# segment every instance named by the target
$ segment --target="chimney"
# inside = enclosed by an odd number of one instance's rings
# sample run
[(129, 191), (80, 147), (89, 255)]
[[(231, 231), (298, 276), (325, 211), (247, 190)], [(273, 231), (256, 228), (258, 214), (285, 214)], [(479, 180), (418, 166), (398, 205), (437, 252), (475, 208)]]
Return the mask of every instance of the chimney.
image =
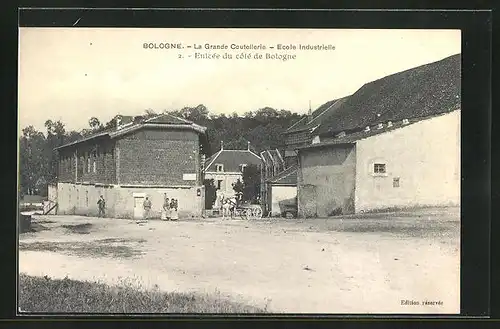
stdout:
[(222, 152), (223, 148), (223, 143), (224, 143), (221, 139), (220, 145), (220, 149)]
[(409, 123), (408, 119), (403, 119), (402, 122), (403, 125), (405, 125)]
[(378, 128), (379, 130), (383, 128), (383, 124), (381, 123), (380, 122), (377, 126), (377, 130)]
[(121, 128), (122, 124), (122, 118), (121, 116), (117, 116), (116, 119), (116, 130), (119, 130)]
[(364, 132), (369, 132), (370, 131), (370, 127), (368, 126), (366, 126), (364, 130)]
[(309, 101), (309, 105), (308, 116), (308, 122), (311, 122), (312, 120), (312, 112), (311, 105), (311, 101)]
[(250, 141), (247, 141), (247, 150), (250, 151)]

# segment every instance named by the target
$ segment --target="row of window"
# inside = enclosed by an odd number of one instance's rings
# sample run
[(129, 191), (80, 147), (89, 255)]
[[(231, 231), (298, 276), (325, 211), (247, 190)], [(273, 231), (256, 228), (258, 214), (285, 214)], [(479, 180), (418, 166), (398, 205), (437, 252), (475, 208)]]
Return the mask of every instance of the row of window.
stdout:
[[(84, 157), (84, 164), (83, 171), (89, 173), (96, 173), (97, 171), (97, 158), (100, 154), (97, 150), (96, 151), (90, 152), (85, 153)], [(61, 160), (61, 165), (63, 169), (67, 172), (71, 171), (71, 168), (74, 164), (73, 160), (72, 162), (72, 157), (62, 157)], [(111, 156), (113, 160), (114, 158), (114, 152), (115, 151), (111, 150)], [(106, 152), (103, 152), (103, 155), (106, 155)]]
[[(224, 165), (222, 164), (215, 164), (215, 171), (218, 172), (224, 172)], [(244, 170), (247, 166), (247, 164), (240, 164), (239, 167), (239, 171), (241, 172), (245, 171)]]

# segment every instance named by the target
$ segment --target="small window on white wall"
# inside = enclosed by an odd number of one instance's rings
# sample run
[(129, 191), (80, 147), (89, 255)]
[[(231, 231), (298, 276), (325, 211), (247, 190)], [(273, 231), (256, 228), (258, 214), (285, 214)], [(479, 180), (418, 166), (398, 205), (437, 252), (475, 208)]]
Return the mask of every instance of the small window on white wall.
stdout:
[(400, 178), (398, 177), (394, 177), (393, 180), (393, 187), (396, 188), (400, 187)]
[(373, 173), (378, 174), (386, 174), (386, 164), (384, 163), (375, 163), (373, 166)]

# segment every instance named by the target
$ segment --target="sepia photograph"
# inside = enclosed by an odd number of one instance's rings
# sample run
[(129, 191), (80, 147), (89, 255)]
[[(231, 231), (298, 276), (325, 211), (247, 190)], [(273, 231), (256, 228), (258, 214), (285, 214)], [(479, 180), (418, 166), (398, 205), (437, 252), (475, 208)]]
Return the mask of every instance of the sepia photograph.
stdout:
[(19, 32), (18, 121), (18, 315), (53, 314), (460, 314), (461, 84), (461, 30), (413, 29), (103, 28), (58, 28), (20, 27)]

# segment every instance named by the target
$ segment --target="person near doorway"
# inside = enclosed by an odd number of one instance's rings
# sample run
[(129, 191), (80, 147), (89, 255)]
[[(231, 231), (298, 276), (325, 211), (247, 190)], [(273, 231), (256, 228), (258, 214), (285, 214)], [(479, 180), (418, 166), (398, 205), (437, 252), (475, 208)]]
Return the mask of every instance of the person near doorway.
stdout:
[(97, 203), (99, 212), (98, 217), (105, 217), (105, 200), (103, 196), (101, 195)]
[(148, 220), (150, 216), (150, 212), (151, 210), (152, 204), (148, 197), (146, 197), (144, 203), (143, 201), (144, 215), (144, 219), (147, 220)]
[(178, 220), (178, 203), (177, 199), (172, 199), (170, 205), (170, 216), (171, 220)]
[(170, 204), (169, 199), (165, 193), (164, 198), (164, 202), (163, 206), (162, 217), (161, 215), (162, 220), (170, 220)]

